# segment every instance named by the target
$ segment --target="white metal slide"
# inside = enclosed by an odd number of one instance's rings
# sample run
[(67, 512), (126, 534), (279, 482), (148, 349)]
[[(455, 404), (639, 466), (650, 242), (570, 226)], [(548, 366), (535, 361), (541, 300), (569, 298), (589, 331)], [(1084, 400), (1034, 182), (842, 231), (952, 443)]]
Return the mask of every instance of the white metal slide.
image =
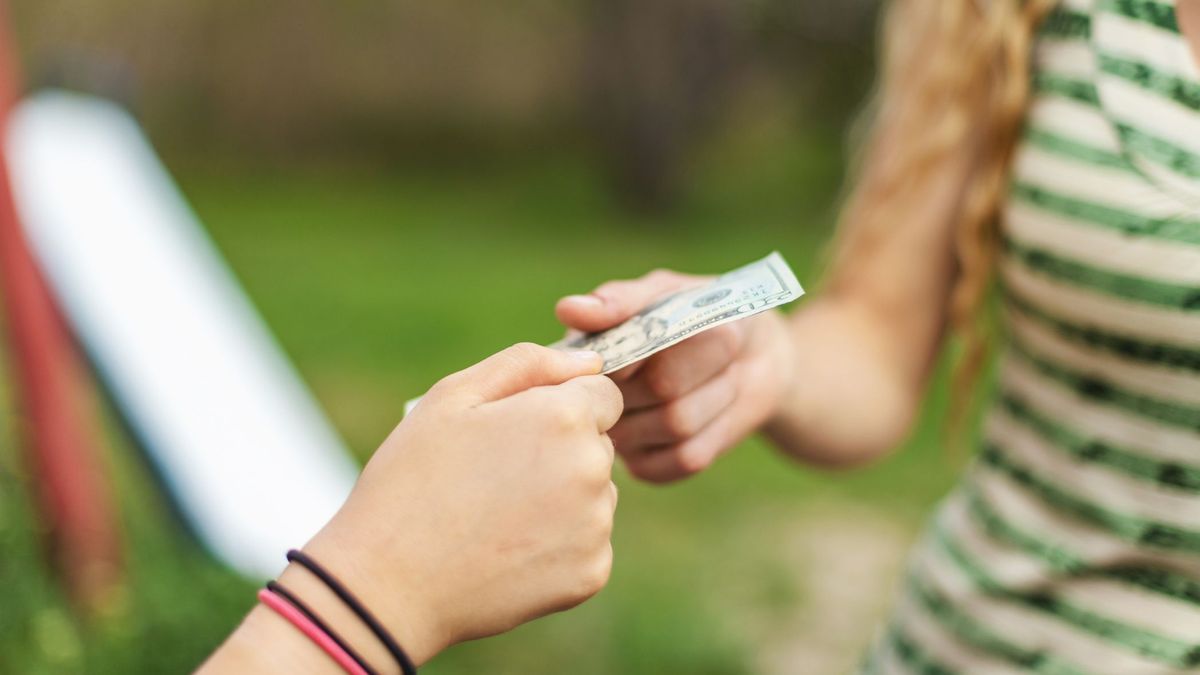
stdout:
[(18, 209), (32, 249), (72, 327), (190, 526), (216, 556), (251, 577), (271, 577), (283, 568), (285, 550), (302, 545), (333, 514), (349, 492), (358, 470), (335, 432), (272, 337), (162, 165), (135, 121), (115, 104), (66, 92), (43, 92), (28, 99), (14, 110), (4, 142)]

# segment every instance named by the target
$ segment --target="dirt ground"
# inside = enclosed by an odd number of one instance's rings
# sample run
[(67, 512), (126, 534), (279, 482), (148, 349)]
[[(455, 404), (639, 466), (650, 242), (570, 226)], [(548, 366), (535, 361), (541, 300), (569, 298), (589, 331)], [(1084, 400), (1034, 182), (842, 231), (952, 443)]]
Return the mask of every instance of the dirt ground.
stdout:
[(774, 518), (775, 530), (759, 535), (770, 539), (767, 549), (790, 578), (795, 600), (773, 606), (760, 603), (735, 614), (742, 630), (755, 632), (746, 642), (756, 645), (755, 672), (765, 675), (825, 675), (853, 672), (891, 604), (907, 552), (916, 534), (913, 524), (876, 509), (848, 503), (829, 503), (807, 508), (793, 519)]

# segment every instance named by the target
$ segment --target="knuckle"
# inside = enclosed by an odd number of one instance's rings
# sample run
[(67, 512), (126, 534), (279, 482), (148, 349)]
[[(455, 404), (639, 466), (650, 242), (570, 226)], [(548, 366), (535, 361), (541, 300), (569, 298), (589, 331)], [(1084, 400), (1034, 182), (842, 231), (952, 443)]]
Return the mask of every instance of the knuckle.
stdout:
[(633, 440), (624, 438), (620, 436), (613, 436), (614, 455), (620, 457), (628, 462), (629, 461), (636, 458), (639, 450), (639, 445)]
[(564, 397), (560, 400), (555, 402), (550, 409), (551, 421), (554, 427), (558, 430), (571, 433), (586, 427), (588, 423), (588, 416), (583, 406), (578, 404), (576, 397)]
[(648, 472), (643, 475), (638, 476), (639, 480), (654, 485), (667, 485), (678, 481), (682, 476), (673, 475), (664, 473), (650, 473)]
[(722, 355), (725, 361), (733, 361), (740, 353), (744, 344), (744, 332), (741, 328), (734, 325), (720, 326), (714, 331), (713, 331), (720, 347)]
[(680, 393), (681, 384), (679, 379), (672, 369), (661, 365), (665, 361), (659, 361), (648, 368), (649, 372), (646, 373), (646, 386), (651, 395), (660, 400), (670, 400), (676, 398)]
[(677, 272), (664, 268), (654, 268), (645, 274), (643, 279), (647, 281), (659, 282), (663, 282), (675, 280), (679, 276)]
[(621, 295), (630, 282), (625, 280), (614, 280), (603, 283), (595, 288), (592, 294), (603, 298), (610, 298)]
[(598, 500), (595, 511), (594, 519), (596, 534), (607, 543), (612, 532), (614, 523), (613, 512), (610, 506), (608, 498)]
[(582, 573), (580, 579), (580, 594), (583, 599), (589, 598), (600, 592), (607, 584), (611, 576), (612, 564), (612, 552), (610, 546), (605, 546), (603, 551), (597, 555), (595, 560), (591, 561), (587, 568)]
[(604, 470), (606, 474), (611, 474), (612, 466), (616, 455), (614, 442), (610, 437), (606, 435), (601, 435), (599, 454), (603, 463)]
[(621, 389), (614, 380), (609, 377), (600, 375), (598, 382), (598, 387), (602, 396), (618, 407), (623, 407), (624, 403), (624, 395)]
[(523, 363), (535, 360), (542, 357), (547, 348), (541, 346), (530, 342), (519, 342), (506, 349), (503, 353), (510, 359), (518, 363)]
[(465, 378), (464, 372), (456, 372), (445, 376), (440, 379), (431, 386), (425, 395), (425, 398), (431, 398), (435, 399), (443, 397), (448, 393), (457, 389), (462, 385)]
[(581, 453), (577, 465), (578, 476), (581, 482), (587, 485), (597, 485), (611, 480), (612, 461), (608, 455), (599, 449), (594, 449), (594, 451)]
[(624, 461), (625, 468), (629, 475), (638, 480), (645, 482), (653, 482), (648, 475), (645, 467), (642, 462), (637, 461), (637, 457), (628, 457), (622, 456)]
[(676, 479), (660, 471), (653, 470), (647, 463), (635, 460), (626, 460), (626, 467), (630, 475), (639, 480), (646, 483), (659, 485), (671, 482)]
[(608, 484), (612, 478), (613, 467), (615, 459), (615, 453), (607, 447), (599, 447), (591, 454), (595, 457), (591, 470), (591, 477), (598, 483), (602, 485)]
[(664, 432), (674, 440), (683, 440), (690, 437), (696, 433), (701, 425), (697, 415), (682, 400), (667, 404), (661, 410), (661, 425)]
[(571, 602), (575, 605), (582, 603), (594, 596), (602, 589), (606, 581), (600, 581), (590, 569), (580, 575), (575, 589), (572, 594)]
[(583, 429), (592, 429), (595, 425), (595, 418), (592, 409), (592, 396), (588, 395), (588, 390), (576, 382), (569, 382), (559, 387), (557, 392), (547, 396), (546, 409), (557, 428), (564, 431), (579, 431)]
[(675, 453), (675, 463), (680, 472), (686, 476), (694, 475), (706, 469), (711, 465), (713, 458), (707, 454), (688, 453), (677, 451)]
[(731, 371), (736, 367), (732, 365), (723, 373), (718, 375), (710, 385), (714, 389), (711, 393), (713, 409), (721, 411), (713, 414), (714, 419), (736, 402), (739, 394), (735, 375)]

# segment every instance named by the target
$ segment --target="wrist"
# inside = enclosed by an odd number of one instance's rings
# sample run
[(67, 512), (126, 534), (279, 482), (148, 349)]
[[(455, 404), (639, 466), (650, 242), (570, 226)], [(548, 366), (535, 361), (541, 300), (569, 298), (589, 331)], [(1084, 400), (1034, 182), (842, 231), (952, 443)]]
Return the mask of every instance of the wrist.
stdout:
[[(387, 556), (372, 555), (334, 533), (323, 531), (302, 549), (348, 589), (391, 635), (415, 665), (421, 666), (449, 645), (432, 601), (427, 600), (429, 585), (421, 582), (421, 575), (396, 564), (389, 564)], [(382, 642), (359, 616), (313, 573), (294, 562), (279, 576), (279, 583), (302, 599), (336, 631), (382, 673), (399, 672), (399, 667)]]
[(286, 620), (271, 610), (260, 604), (254, 607), (240, 625), (226, 641), (197, 671), (199, 675), (216, 675), (220, 673), (294, 673), (298, 675), (335, 675), (343, 672), (321, 649)]
[[(806, 462), (812, 459), (809, 454), (812, 449), (811, 436), (815, 422), (814, 415), (821, 415), (822, 407), (807, 399), (811, 391), (810, 383), (815, 374), (811, 370), (811, 363), (802, 365), (803, 357), (797, 345), (799, 336), (795, 333), (795, 325), (785, 321), (778, 338), (777, 354), (779, 379), (777, 393), (761, 431), (778, 448), (793, 458)], [(802, 368), (809, 370), (806, 378), (802, 378), (800, 372)]]
[(765, 412), (763, 425), (765, 429), (777, 424), (780, 418), (786, 415), (790, 407), (788, 403), (796, 396), (799, 383), (797, 348), (790, 332), (787, 317), (775, 310), (764, 315), (770, 318), (764, 322), (765, 334), (769, 345), (766, 350), (769, 367), (773, 382), (764, 405)]

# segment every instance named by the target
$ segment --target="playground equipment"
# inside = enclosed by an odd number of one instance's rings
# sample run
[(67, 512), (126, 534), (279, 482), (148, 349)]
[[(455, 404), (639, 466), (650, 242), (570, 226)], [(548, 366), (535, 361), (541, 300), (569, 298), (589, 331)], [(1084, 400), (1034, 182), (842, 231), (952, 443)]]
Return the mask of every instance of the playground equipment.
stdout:
[[(48, 556), (77, 607), (88, 613), (100, 610), (120, 581), (122, 563), (115, 518), (101, 457), (100, 428), (89, 396), (91, 383), (71, 335), (30, 252), (17, 216), (2, 152), (0, 155), (0, 290), (3, 296), (4, 324), (15, 396), (20, 422), (18, 430), (27, 467), (37, 478), (33, 487), (46, 539)], [(0, 128), (5, 124), (18, 95), (17, 71), (6, 26), (6, 5), (0, 1)]]
[(54, 91), (40, 93), (15, 106), (4, 140), (17, 211), (36, 261), (111, 397), (192, 529), (217, 556), (251, 576), (270, 577), (284, 567), (283, 552), (306, 541), (336, 510), (348, 494), (357, 472), (347, 452), (254, 310), (131, 117), (115, 105), (92, 97)]

